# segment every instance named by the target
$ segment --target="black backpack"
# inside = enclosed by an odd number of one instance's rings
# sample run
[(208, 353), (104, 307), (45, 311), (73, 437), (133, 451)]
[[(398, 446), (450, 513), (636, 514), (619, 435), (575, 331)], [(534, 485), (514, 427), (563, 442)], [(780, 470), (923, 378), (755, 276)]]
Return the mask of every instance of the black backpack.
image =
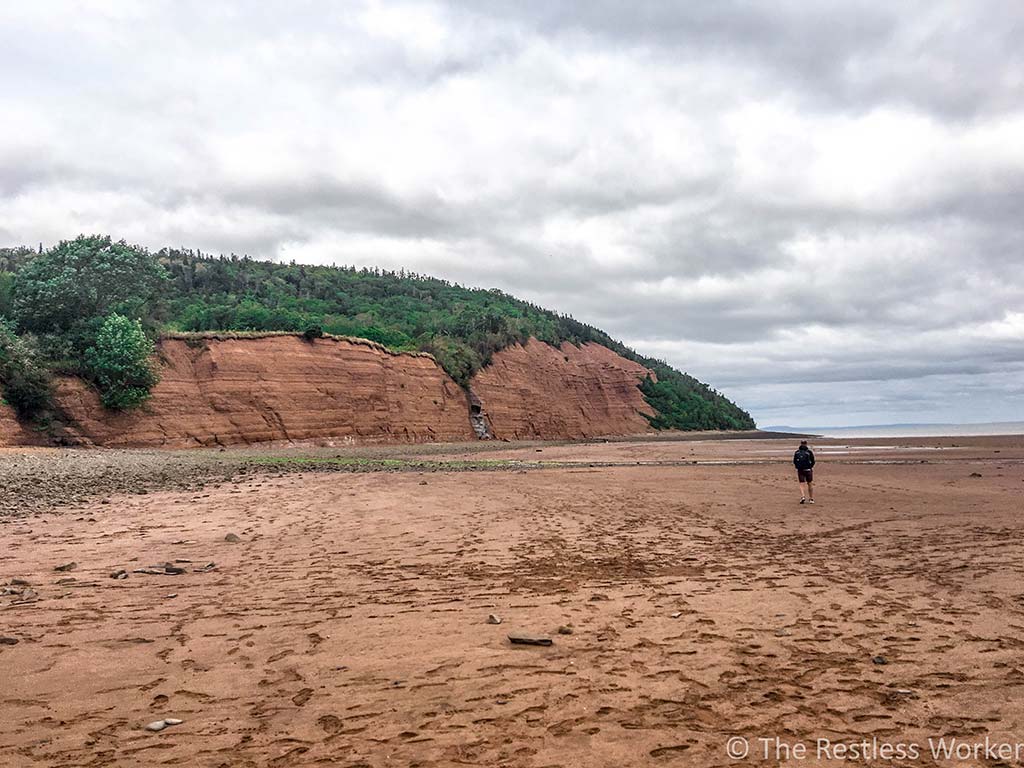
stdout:
[(804, 470), (811, 469), (813, 465), (813, 455), (809, 449), (798, 449), (794, 455), (794, 463), (797, 469), (802, 469)]

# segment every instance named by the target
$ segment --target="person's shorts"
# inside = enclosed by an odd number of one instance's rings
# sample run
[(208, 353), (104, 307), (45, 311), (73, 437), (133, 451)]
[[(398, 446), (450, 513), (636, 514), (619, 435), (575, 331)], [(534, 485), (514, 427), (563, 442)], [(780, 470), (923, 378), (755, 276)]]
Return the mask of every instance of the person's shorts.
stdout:
[(813, 482), (813, 469), (797, 469), (798, 477), (798, 481), (802, 483), (808, 483)]

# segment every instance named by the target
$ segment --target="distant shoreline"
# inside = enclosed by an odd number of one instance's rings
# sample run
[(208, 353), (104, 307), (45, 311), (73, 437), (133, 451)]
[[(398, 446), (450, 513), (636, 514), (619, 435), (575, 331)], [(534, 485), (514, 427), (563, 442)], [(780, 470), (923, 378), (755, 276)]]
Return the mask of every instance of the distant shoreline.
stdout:
[(807, 433), (829, 438), (846, 438), (863, 437), (867, 438), (900, 437), (912, 438), (919, 437), (967, 437), (1000, 436), (1024, 434), (1024, 421), (1007, 421), (960, 424), (938, 423), (868, 425), (845, 427), (810, 427), (802, 428), (787, 426), (766, 427), (764, 431), (779, 432), (794, 432)]

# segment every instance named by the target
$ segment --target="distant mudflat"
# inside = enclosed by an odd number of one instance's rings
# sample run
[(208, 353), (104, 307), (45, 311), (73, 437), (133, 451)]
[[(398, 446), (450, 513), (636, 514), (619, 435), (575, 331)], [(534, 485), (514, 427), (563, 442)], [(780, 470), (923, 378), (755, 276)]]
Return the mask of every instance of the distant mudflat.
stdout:
[[(817, 506), (801, 506), (790, 460), (793, 441), (759, 439), (443, 445), (337, 449), (140, 451), (42, 449), (0, 452), (1, 477), (34, 472), (73, 496), (47, 496), (48, 510), (0, 518), (0, 708), (0, 765), (411, 765), (718, 766), (730, 764), (725, 745), (735, 735), (814, 745), (816, 740), (919, 743), (954, 732), (979, 743), (1024, 733), (1021, 639), (1024, 572), (1024, 437), (814, 440)], [(509, 635), (551, 640), (550, 646), (512, 644)], [(106, 490), (89, 496), (88, 478)]]

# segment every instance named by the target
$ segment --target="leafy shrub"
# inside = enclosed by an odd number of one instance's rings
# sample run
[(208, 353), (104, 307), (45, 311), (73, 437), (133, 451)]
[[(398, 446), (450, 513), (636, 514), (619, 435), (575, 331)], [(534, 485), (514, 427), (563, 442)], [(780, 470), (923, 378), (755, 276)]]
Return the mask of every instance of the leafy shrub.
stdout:
[(129, 245), (123, 241), (113, 242), (109, 236), (82, 236), (66, 241), (28, 261), (16, 274), (13, 287), (13, 309), (21, 329), (38, 333), (55, 332), (62, 333), (91, 318), (102, 318), (114, 312), (128, 312), (136, 316), (141, 315), (143, 306), (155, 299), (168, 275), (163, 267), (143, 248)]
[(85, 356), (85, 371), (100, 390), (103, 406), (115, 410), (125, 410), (139, 406), (147, 399), (158, 378), (149, 361), (154, 349), (152, 341), (145, 335), (140, 322), (117, 314), (111, 314), (104, 322), (95, 340), (95, 345), (87, 350)]
[(19, 337), (15, 333), (13, 325), (8, 321), (0, 319), (0, 377), (4, 398), (21, 416), (29, 418), (35, 417), (52, 407), (52, 388), (50, 372), (44, 363), (32, 339)]
[(318, 325), (308, 327), (303, 333), (305, 340), (312, 342), (315, 339), (323, 337), (324, 333), (323, 329)]

